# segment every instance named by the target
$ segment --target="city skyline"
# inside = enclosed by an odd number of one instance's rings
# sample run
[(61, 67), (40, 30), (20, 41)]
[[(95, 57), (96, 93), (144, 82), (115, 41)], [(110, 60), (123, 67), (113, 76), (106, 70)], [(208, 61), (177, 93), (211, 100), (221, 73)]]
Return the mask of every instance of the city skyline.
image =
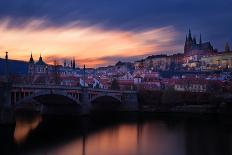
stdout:
[[(181, 0), (161, 2), (144, 1), (144, 2), (126, 0), (123, 4), (117, 1), (101, 1), (99, 4), (82, 1), (71, 1), (67, 3), (60, 1), (56, 4), (54, 1), (46, 2), (39, 2), (22, 0), (19, 4), (17, 1), (13, 2), (0, 2), (1, 13), (0, 20), (0, 35), (1, 33), (0, 45), (1, 57), (4, 56), (3, 52), (8, 51), (11, 59), (15, 59), (27, 61), (32, 51), (35, 61), (41, 53), (46, 62), (51, 63), (55, 60), (61, 62), (65, 59), (75, 58), (79, 66), (86, 64), (90, 67), (98, 67), (113, 64), (119, 60), (124, 61), (132, 61), (140, 59), (152, 54), (171, 54), (179, 52), (183, 53), (185, 36), (189, 28), (198, 40), (201, 32), (203, 41), (210, 41), (214, 47), (221, 51), (227, 41), (231, 45), (232, 35), (230, 29), (232, 22), (229, 20), (231, 16), (231, 12), (228, 8), (232, 2), (226, 0), (222, 2), (213, 1), (195, 2), (186, 2)], [(66, 6), (61, 10), (57, 9), (61, 6)], [(115, 9), (107, 9), (108, 7), (112, 8), (114, 6)], [(133, 14), (133, 19), (130, 15)], [(167, 7), (162, 6), (167, 5)]]

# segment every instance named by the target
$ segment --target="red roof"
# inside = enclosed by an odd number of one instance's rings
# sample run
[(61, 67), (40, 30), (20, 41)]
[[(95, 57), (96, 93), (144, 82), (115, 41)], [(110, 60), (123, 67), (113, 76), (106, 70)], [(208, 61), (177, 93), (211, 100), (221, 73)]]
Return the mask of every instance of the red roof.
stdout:
[(118, 80), (119, 85), (133, 85), (134, 83), (134, 81), (132, 80)]

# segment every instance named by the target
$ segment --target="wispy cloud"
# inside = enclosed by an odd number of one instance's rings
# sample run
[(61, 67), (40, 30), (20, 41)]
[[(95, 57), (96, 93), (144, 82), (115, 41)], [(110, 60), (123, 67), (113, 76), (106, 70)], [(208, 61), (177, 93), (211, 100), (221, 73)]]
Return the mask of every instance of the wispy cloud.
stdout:
[[(184, 42), (184, 36), (187, 30), (190, 28), (194, 31), (194, 34), (198, 35), (202, 33), (203, 40), (210, 41), (217, 48), (222, 49), (227, 41), (231, 44), (232, 42), (232, 33), (231, 29), (232, 25), (232, 12), (231, 8), (232, 4), (232, 0), (203, 0), (140, 0), (73, 0), (48, 0), (0, 0), (0, 22), (7, 18), (12, 18), (7, 25), (9, 29), (15, 27), (24, 29), (25, 25), (31, 25), (30, 28), (34, 27), (34, 29), (42, 29), (50, 27), (63, 27), (68, 25), (72, 27), (78, 26), (81, 27), (99, 27), (102, 29), (111, 31), (116, 29), (122, 31), (138, 32), (165, 27), (171, 25), (175, 27), (175, 30), (181, 33), (180, 37), (176, 38), (176, 42), (179, 44)], [(37, 23), (41, 21), (43, 23)]]
[(182, 49), (182, 45), (176, 45), (175, 39), (178, 35), (178, 33), (173, 26), (169, 26), (141, 31), (137, 32), (121, 30), (112, 30), (104, 29), (98, 25), (86, 26), (84, 27), (77, 24), (68, 24), (64, 26), (50, 26), (42, 28), (40, 26), (47, 22), (43, 20), (35, 20), (25, 23), (23, 27), (8, 27), (9, 19), (0, 23), (0, 29), (1, 39), (0, 43), (1, 51), (8, 50), (10, 58), (28, 60), (31, 51), (36, 58), (41, 53), (46, 60), (52, 63), (56, 59), (60, 60), (75, 57), (80, 65), (86, 64), (91, 67), (102, 65), (106, 65), (114, 62), (118, 59), (123, 59), (127, 58), (139, 56), (148, 54), (149, 53), (159, 53), (162, 51), (170, 51), (174, 49), (178, 50)]

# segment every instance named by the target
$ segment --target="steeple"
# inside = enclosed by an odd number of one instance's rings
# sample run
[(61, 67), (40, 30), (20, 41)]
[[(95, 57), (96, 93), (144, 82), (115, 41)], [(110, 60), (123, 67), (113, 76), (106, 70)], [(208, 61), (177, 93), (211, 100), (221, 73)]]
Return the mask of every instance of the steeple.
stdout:
[(200, 46), (202, 43), (202, 39), (201, 34), (200, 32), (200, 37), (199, 42)]
[(8, 80), (8, 76), (9, 70), (8, 66), (9, 68), (8, 63), (8, 52), (6, 50), (5, 61), (5, 74), (7, 82)]
[(189, 28), (189, 32), (188, 39), (190, 41), (192, 41), (191, 30)]
[(5, 54), (6, 52), (5, 59), (6, 60), (8, 60), (8, 52), (6, 50)]
[(34, 64), (37, 65), (46, 66), (47, 65), (43, 60), (41, 54), (40, 55), (39, 60)]
[(30, 60), (29, 61), (30, 63), (34, 63), (33, 56), (32, 55), (32, 51), (31, 53)]
[(42, 59), (41, 52), (40, 54), (39, 61), (44, 61)]
[(73, 64), (72, 68), (75, 69), (76, 68), (75, 63), (75, 58), (73, 58)]

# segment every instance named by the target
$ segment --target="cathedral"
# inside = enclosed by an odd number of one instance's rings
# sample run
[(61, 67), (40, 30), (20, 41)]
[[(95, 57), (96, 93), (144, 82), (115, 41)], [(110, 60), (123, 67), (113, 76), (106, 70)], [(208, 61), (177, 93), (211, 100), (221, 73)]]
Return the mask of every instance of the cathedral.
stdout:
[(196, 36), (192, 37), (191, 32), (189, 29), (189, 33), (187, 37), (186, 35), (186, 39), (184, 49), (184, 54), (187, 55), (201, 54), (201, 55), (213, 53), (216, 51), (213, 48), (213, 47), (210, 42), (202, 42), (201, 34), (200, 37), (199, 42), (198, 44), (195, 37)]

